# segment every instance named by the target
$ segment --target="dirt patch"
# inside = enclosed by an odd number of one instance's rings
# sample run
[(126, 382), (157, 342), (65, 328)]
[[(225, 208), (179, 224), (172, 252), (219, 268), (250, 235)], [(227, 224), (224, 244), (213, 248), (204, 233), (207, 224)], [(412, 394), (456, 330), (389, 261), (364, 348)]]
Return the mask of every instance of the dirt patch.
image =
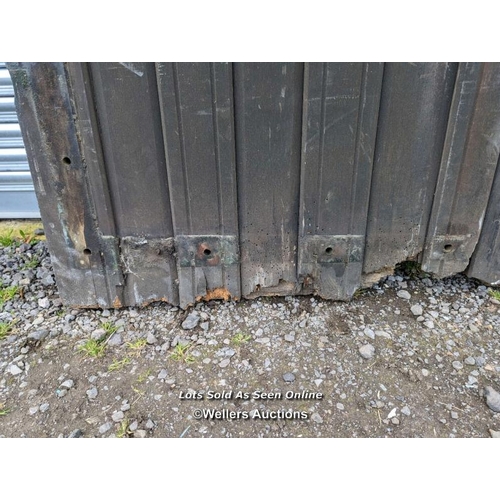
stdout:
[[(426, 275), (405, 275), (402, 270), (345, 304), (308, 297), (262, 298), (252, 301), (199, 303), (190, 312), (190, 330), (181, 327), (187, 313), (160, 302), (143, 309), (101, 310), (68, 310), (63, 308), (51, 280), (50, 261), (43, 243), (6, 252), (0, 261), (6, 285), (24, 287), (24, 293), (3, 302), (0, 321), (11, 326), (0, 341), (0, 436), (16, 437), (236, 437), (490, 437), (490, 430), (500, 431), (500, 416), (487, 406), (482, 392), (485, 385), (500, 390), (500, 306), (483, 285), (461, 275), (438, 281)], [(22, 264), (37, 261), (38, 267)]]

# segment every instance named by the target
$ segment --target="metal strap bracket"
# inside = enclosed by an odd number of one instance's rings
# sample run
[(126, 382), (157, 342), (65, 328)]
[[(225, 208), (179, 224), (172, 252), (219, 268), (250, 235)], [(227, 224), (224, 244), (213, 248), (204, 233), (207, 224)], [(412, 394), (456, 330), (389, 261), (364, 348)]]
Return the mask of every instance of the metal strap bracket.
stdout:
[(225, 266), (233, 265), (239, 263), (239, 253), (237, 236), (231, 235), (226, 235), (222, 236), (216, 235), (200, 235), (192, 236), (180, 235), (175, 238), (176, 251), (180, 267), (188, 267)]

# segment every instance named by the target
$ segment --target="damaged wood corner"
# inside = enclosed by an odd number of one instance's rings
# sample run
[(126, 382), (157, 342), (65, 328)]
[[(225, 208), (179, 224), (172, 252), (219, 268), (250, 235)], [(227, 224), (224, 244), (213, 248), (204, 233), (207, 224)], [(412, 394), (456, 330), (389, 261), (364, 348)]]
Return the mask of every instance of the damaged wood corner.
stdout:
[(145, 308), (143, 307), (147, 307), (150, 305), (154, 303), (159, 302), (165, 303), (171, 305), (175, 305), (166, 297), (161, 297), (159, 298), (151, 299), (140, 304), (140, 307)]
[(232, 297), (231, 293), (226, 288), (221, 287), (206, 291), (208, 292), (204, 295), (200, 295), (195, 298), (196, 302), (200, 302), (202, 301), (207, 302), (213, 300), (220, 300), (224, 301), (237, 300), (239, 299), (236, 297)]
[(236, 235), (178, 235), (175, 239), (177, 262), (177, 269), (179, 284), (179, 304), (181, 308), (186, 308), (196, 302), (214, 300), (223, 300), (227, 301), (240, 296), (240, 272), (239, 265), (240, 261), (238, 239)]
[(255, 284), (254, 291), (249, 294), (245, 295), (245, 298), (250, 299), (254, 299), (263, 296), (282, 296), (299, 294), (300, 287), (299, 283), (287, 281), (283, 279), (279, 279), (277, 284), (269, 286), (264, 287), (259, 284)]
[(304, 294), (309, 293), (316, 294), (325, 299), (346, 300), (350, 299), (359, 285), (361, 279), (365, 239), (364, 235), (349, 235), (309, 235), (301, 237), (299, 243), (299, 257), (298, 270), (299, 278)]
[(131, 237), (120, 238), (120, 262), (124, 278), (123, 301), (122, 306), (133, 306), (160, 301), (164, 301), (178, 306), (178, 289), (176, 285), (177, 275), (176, 269), (175, 248), (173, 238)]

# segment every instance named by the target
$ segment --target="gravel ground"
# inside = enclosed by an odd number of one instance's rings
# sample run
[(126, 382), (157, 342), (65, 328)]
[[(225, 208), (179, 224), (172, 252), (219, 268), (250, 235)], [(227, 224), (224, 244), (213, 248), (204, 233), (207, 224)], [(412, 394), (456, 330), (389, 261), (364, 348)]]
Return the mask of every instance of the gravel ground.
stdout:
[(76, 310), (63, 307), (57, 291), (45, 242), (0, 248), (2, 280), (0, 315), (0, 437), (448, 437), (498, 437), (500, 429), (500, 303), (491, 296), (487, 287), (462, 275), (438, 281), (408, 265), (346, 303), (324, 301), (314, 297), (264, 298), (236, 303), (210, 302), (186, 311), (160, 303), (143, 309), (101, 310)]

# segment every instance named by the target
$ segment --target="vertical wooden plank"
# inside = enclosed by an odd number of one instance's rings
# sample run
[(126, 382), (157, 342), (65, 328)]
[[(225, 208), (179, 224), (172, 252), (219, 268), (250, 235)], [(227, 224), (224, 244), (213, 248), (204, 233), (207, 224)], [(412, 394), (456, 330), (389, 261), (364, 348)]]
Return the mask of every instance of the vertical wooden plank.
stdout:
[(457, 68), (457, 64), (441, 63), (387, 63), (385, 67), (377, 135), (368, 220), (367, 237), (364, 265), (364, 273), (373, 273), (391, 268), (398, 262), (418, 259), (423, 249), (441, 157)]
[(360, 285), (365, 241), (366, 222), (383, 70), (382, 63), (306, 63), (305, 77), (300, 216), (299, 263), (299, 278), (304, 291), (314, 292), (325, 298), (342, 299), (349, 298)]
[(496, 286), (500, 286), (500, 158), (497, 164), (496, 173), (480, 237), (471, 259), (470, 265), (467, 270), (467, 275)]
[(117, 231), (120, 236), (138, 236), (164, 237), (173, 236), (166, 169), (155, 69), (153, 63), (90, 63), (90, 69), (106, 167), (116, 219)]
[(234, 143), (232, 69), (229, 63), (158, 63), (157, 68), (164, 138), (166, 149), (167, 166), (178, 264), (180, 304), (184, 307), (196, 300), (219, 298), (240, 297), (240, 273), (239, 268), (235, 149)]
[(297, 276), (297, 256), (301, 131), (302, 111), (303, 65), (296, 63), (236, 63), (234, 67), (234, 78), (237, 162), (242, 288), (244, 297), (266, 294), (290, 294), (298, 289)]
[(85, 162), (85, 178), (89, 193), (89, 200), (96, 218), (97, 237), (100, 241), (101, 250), (100, 254), (104, 273), (100, 274), (94, 273), (94, 284), (96, 288), (108, 289), (109, 299), (106, 305), (118, 307), (125, 304), (124, 293), (124, 278), (120, 264), (119, 243), (116, 232), (110, 194), (95, 113), (95, 105), (93, 100), (87, 63), (68, 63), (66, 67), (68, 76), (73, 93), (73, 99), (78, 119), (75, 123), (80, 140), (81, 152)]
[(10, 65), (17, 98), (17, 107), (31, 170), (36, 184), (36, 190), (59, 292), (65, 304), (90, 307), (109, 307), (115, 298), (114, 291), (106, 286), (106, 273), (113, 269), (107, 269), (104, 257), (107, 250), (98, 232), (91, 195), (88, 190), (78, 131), (75, 121), (79, 117), (73, 103), (72, 91), (63, 63), (20, 63)]
[(89, 75), (102, 147), (104, 163), (116, 228), (116, 234), (120, 237), (121, 263), (124, 275), (124, 304), (146, 304), (156, 299), (178, 304), (178, 291), (175, 283), (177, 278), (174, 252), (173, 235), (168, 186), (155, 67), (153, 63), (90, 63)]
[(499, 155), (500, 143), (500, 63), (461, 63), (459, 68), (439, 177), (437, 184), (422, 265), (423, 269), (441, 277), (464, 271), (468, 265), (479, 238)]

